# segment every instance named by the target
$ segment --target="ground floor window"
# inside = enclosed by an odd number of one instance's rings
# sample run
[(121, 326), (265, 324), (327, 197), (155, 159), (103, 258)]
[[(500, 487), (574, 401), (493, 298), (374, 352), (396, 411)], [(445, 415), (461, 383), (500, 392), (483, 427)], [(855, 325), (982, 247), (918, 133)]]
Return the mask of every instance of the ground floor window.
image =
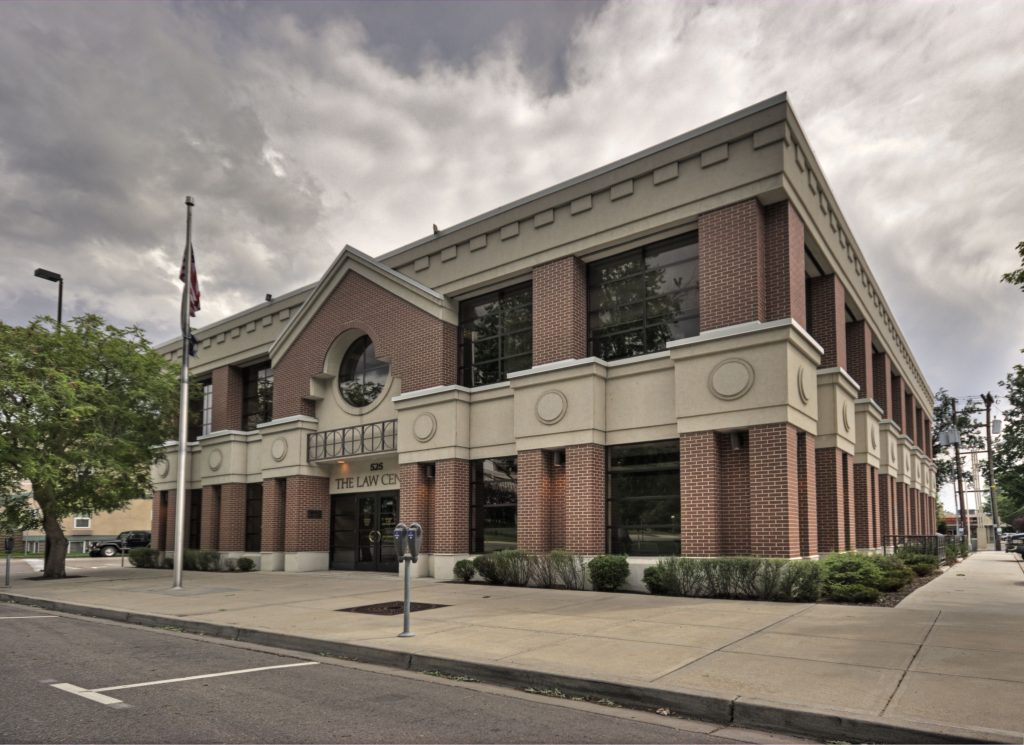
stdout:
[(187, 548), (192, 549), (200, 549), (200, 543), (201, 520), (202, 514), (202, 489), (195, 489), (190, 491), (189, 514), (189, 531), (188, 535)]
[(680, 502), (679, 443), (675, 440), (607, 447), (607, 544), (609, 553), (639, 556), (674, 556), (680, 554)]
[(263, 486), (261, 482), (247, 484), (246, 497), (246, 519), (245, 552), (259, 552), (261, 548), (262, 512)]
[(517, 458), (513, 456), (473, 461), (471, 469), (470, 530), (470, 550), (474, 553), (483, 553), (506, 549), (515, 549), (517, 544)]

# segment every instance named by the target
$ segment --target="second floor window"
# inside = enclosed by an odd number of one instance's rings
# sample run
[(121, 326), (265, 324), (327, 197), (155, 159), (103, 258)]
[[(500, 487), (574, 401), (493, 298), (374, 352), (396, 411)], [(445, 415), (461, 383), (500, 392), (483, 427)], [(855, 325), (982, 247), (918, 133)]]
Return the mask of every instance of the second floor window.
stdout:
[(258, 424), (271, 421), (273, 414), (273, 371), (268, 363), (247, 368), (244, 371), (243, 414), (242, 429), (247, 431), (255, 429)]
[(532, 364), (532, 286), (527, 283), (480, 296), (460, 303), (459, 314), (459, 379), (462, 385), (470, 387), (505, 381), (508, 373), (528, 369)]
[(620, 359), (663, 350), (667, 341), (698, 335), (699, 331), (698, 243), (696, 232), (665, 240), (591, 264), (588, 268), (588, 302), (589, 354), (607, 360)]
[(193, 385), (190, 389), (189, 412), (189, 424), (187, 438), (188, 442), (195, 442), (199, 436), (210, 434), (212, 430), (212, 384), (210, 380), (205, 380)]

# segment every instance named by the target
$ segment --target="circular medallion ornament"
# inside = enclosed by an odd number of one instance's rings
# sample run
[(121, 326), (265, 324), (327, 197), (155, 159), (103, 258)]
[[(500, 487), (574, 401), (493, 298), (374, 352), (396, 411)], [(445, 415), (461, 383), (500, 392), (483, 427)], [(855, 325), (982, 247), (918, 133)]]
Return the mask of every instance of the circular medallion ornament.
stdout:
[(273, 460), (277, 462), (281, 461), (286, 457), (288, 450), (288, 443), (282, 436), (272, 441), (270, 454)]
[(561, 391), (555, 390), (549, 390), (542, 394), (538, 399), (535, 408), (535, 413), (538, 420), (547, 425), (552, 425), (560, 421), (565, 415), (567, 411), (568, 405), (567, 399)]
[(413, 434), (416, 440), (420, 442), (426, 442), (432, 439), (436, 433), (437, 425), (436, 417), (432, 413), (426, 412), (417, 416), (413, 424)]
[(723, 400), (734, 400), (742, 397), (750, 390), (754, 382), (755, 375), (753, 367), (746, 361), (738, 358), (732, 358), (719, 362), (711, 371), (708, 378), (708, 387), (716, 397)]
[(798, 394), (802, 403), (807, 404), (809, 401), (809, 396), (806, 391), (805, 382), (805, 368), (801, 366), (798, 370), (797, 377), (797, 386)]
[(211, 450), (208, 456), (208, 465), (211, 471), (217, 471), (221, 466), (223, 462), (223, 455), (220, 449), (216, 449)]
[(895, 444), (893, 444), (891, 448), (891, 460), (895, 463), (897, 459), (897, 452)]
[(842, 408), (842, 421), (845, 432), (849, 432), (851, 428), (849, 418), (849, 406), (847, 402), (844, 402)]
[(156, 470), (160, 477), (166, 477), (169, 472), (169, 463), (166, 458), (161, 457), (155, 464)]
[(877, 436), (877, 431), (872, 427), (870, 436), (871, 444), (871, 449), (873, 450), (877, 449), (878, 445)]

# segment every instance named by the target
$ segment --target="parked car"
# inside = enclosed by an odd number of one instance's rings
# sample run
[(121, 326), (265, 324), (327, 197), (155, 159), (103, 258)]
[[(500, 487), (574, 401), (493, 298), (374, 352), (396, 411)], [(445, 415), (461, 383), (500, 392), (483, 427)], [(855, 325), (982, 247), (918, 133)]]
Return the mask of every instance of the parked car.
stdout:
[(151, 533), (147, 531), (124, 531), (117, 536), (117, 538), (94, 542), (90, 545), (89, 555), (93, 557), (102, 556), (112, 557), (132, 548), (150, 546)]
[(1008, 552), (1015, 551), (1024, 546), (1024, 533), (1010, 533), (1002, 535), (1002, 537), (1004, 550)]

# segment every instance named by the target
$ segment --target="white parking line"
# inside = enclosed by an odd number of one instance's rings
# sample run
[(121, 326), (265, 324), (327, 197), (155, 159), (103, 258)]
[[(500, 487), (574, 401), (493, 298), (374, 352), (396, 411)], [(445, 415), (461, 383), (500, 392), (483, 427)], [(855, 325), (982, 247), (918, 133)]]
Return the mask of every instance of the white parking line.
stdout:
[(125, 706), (121, 700), (105, 695), (101, 692), (158, 685), (234, 675), (271, 670), (316, 665), (320, 664), (314, 661), (253, 668), (169, 679), (91, 689), (86, 689), (67, 683), (52, 683), (52, 687), (62, 690), (105, 705), (118, 705)]

